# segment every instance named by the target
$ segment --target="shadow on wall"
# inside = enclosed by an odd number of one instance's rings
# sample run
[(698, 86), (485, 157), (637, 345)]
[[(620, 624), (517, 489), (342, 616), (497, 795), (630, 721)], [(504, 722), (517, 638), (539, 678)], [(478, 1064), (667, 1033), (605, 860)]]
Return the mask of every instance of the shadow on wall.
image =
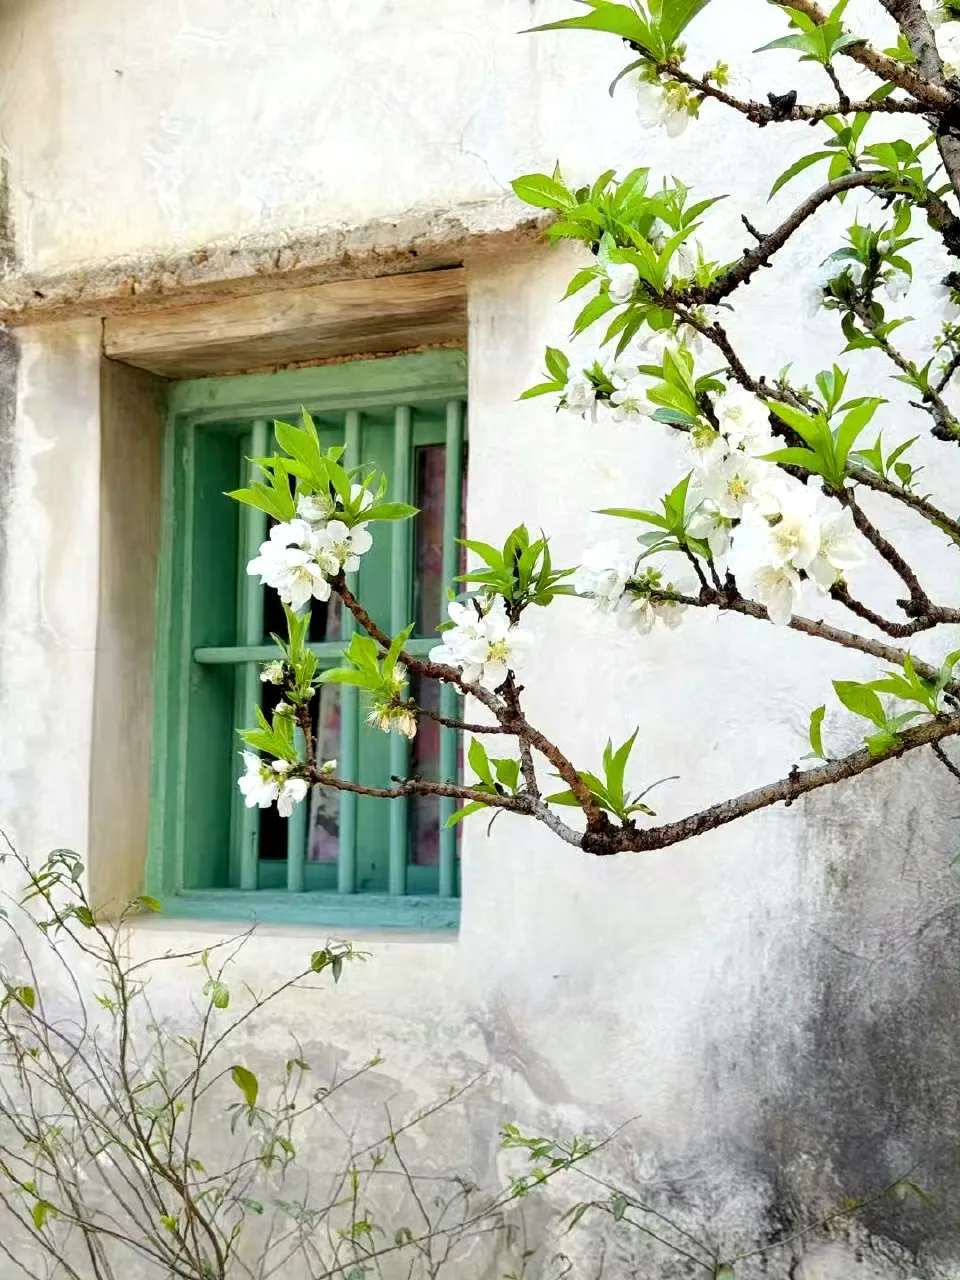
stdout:
[(912, 1193), (881, 1196), (857, 1218), (870, 1234), (932, 1264), (960, 1257), (960, 915), (955, 857), (960, 839), (960, 789), (932, 759), (912, 759), (855, 784), (808, 808), (809, 874), (822, 877), (818, 918), (803, 922), (787, 952), (796, 981), (810, 986), (808, 1019), (789, 1059), (777, 1030), (777, 1009), (766, 1001), (744, 1052), (758, 1064), (761, 1147), (775, 1192), (771, 1216), (773, 1231), (788, 1234), (851, 1197), (865, 1199), (908, 1177), (931, 1201)]

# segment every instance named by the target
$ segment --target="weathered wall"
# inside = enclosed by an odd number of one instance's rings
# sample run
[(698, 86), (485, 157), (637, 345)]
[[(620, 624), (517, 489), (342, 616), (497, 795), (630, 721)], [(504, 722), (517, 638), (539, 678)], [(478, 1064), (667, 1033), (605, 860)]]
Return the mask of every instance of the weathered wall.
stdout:
[[(957, 1273), (959, 976), (954, 857), (960, 805), (948, 778), (919, 759), (661, 854), (595, 862), (507, 816), (465, 834), (463, 926), (458, 940), (361, 938), (373, 957), (326, 1001), (321, 1021), (307, 998), (257, 1045), (283, 1054), (293, 1024), (311, 1053), (357, 1063), (379, 1048), (385, 1058), (373, 1096), (394, 1089), (419, 1104), (484, 1067), (491, 1074), (475, 1100), (458, 1103), (448, 1132), (459, 1153), (463, 1123), (473, 1132), (467, 1163), (490, 1176), (497, 1121), (601, 1131), (632, 1121), (608, 1157), (620, 1174), (729, 1250), (794, 1231), (846, 1196), (868, 1196), (908, 1171), (939, 1203), (880, 1201), (846, 1242), (806, 1242), (794, 1274), (808, 1280)], [(770, 178), (812, 142), (805, 125), (759, 135), (711, 112), (675, 146), (637, 122), (628, 92), (611, 102), (604, 90), (618, 67), (616, 42), (587, 36), (518, 37), (517, 30), (566, 9), (541, 0), (273, 3), (11, 0), (0, 16), (0, 132), (11, 166), (16, 254), (24, 271), (54, 273), (155, 256), (394, 222), (484, 230), (524, 216), (503, 194), (509, 177), (560, 159), (575, 177), (643, 161), (698, 183), (698, 194), (732, 191), (705, 235), (711, 252), (728, 257), (742, 245), (741, 211), (764, 225), (790, 204), (789, 191), (764, 208)], [(107, 574), (135, 545), (151, 571), (150, 436), (137, 434), (143, 501), (106, 504), (99, 421), (112, 385), (101, 381), (98, 322), (21, 328), (4, 364), (19, 377), (16, 433), (0, 430), (4, 558), (0, 713), (9, 733), (0, 760), (0, 814), (12, 837), (34, 857), (59, 844), (82, 849), (102, 877), (106, 846), (90, 846), (90, 777), (111, 780), (97, 723), (147, 694), (126, 681), (111, 705), (106, 638), (142, 639), (146, 608), (137, 582), (138, 618), (122, 629), (124, 578)], [(664, 814), (678, 814), (781, 773), (804, 752), (808, 710), (829, 698), (830, 680), (872, 671), (871, 664), (743, 619), (687, 618), (681, 631), (631, 639), (566, 601), (535, 622), (543, 643), (527, 683), (533, 716), (586, 763), (640, 724), (636, 780), (681, 775), (658, 795)], [(571, 315), (555, 308), (576, 257), (539, 250), (473, 263), (470, 274), (471, 531), (494, 541), (521, 518), (552, 533), (558, 562), (609, 532), (599, 506), (653, 501), (681, 467), (668, 433), (584, 424), (515, 398), (536, 376), (544, 343), (562, 341)], [(771, 374), (790, 361), (807, 378), (835, 353), (830, 318), (803, 321), (802, 281), (824, 250), (807, 238), (750, 288), (750, 322), (731, 322), (749, 363)], [(739, 23), (746, 0), (717, 0), (697, 29), (696, 48), (733, 57), (780, 30), (774, 15), (746, 41)], [(250, 942), (243, 964), (264, 984), (324, 938), (277, 928)], [(882, 513), (939, 590), (955, 589), (955, 561), (897, 510)], [(131, 944), (145, 952), (201, 944), (217, 932), (165, 923), (136, 930)], [(927, 451), (927, 486), (952, 510), (960, 474), (943, 447)], [(647, 1254), (612, 1244), (605, 1275), (658, 1274)], [(182, 1025), (186, 975), (157, 992), (158, 1009)], [(792, 60), (763, 62), (762, 88), (796, 82)], [(874, 389), (883, 367), (859, 357), (856, 389)], [(848, 221), (854, 202), (817, 223), (834, 232)], [(770, 1263), (770, 1274), (785, 1275), (795, 1260), (788, 1249)], [(898, 438), (906, 433), (893, 407), (882, 418)], [(877, 570), (881, 599), (894, 585)]]

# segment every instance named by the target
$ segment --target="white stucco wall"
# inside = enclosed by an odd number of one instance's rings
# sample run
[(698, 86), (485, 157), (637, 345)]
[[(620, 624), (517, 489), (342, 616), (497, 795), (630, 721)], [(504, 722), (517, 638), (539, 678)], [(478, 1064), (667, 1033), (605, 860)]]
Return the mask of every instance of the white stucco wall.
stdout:
[[(510, 816), (466, 829), (460, 938), (359, 938), (372, 957), (326, 1000), (320, 1021), (307, 999), (258, 1046), (281, 1054), (292, 1025), (312, 1049), (359, 1061), (381, 1050), (383, 1080), (417, 1105), (485, 1069), (481, 1101), (458, 1104), (456, 1124), (474, 1128), (470, 1161), (490, 1176), (498, 1121), (600, 1132), (632, 1120), (610, 1158), (622, 1173), (729, 1247), (766, 1238), (788, 1208), (799, 1220), (848, 1195), (866, 1195), (915, 1164), (940, 1177), (956, 1131), (950, 1022), (957, 1010), (953, 872), (957, 803), (946, 779), (918, 759), (659, 854), (596, 861)], [(789, 189), (766, 207), (770, 179), (813, 142), (806, 125), (758, 132), (712, 110), (675, 145), (637, 121), (629, 91), (610, 101), (605, 89), (619, 65), (616, 41), (597, 36), (517, 36), (518, 29), (568, 11), (559, 0), (386, 0), (277, 3), (271, 0), (8, 1), (0, 15), (0, 140), (10, 164), (16, 252), (25, 271), (93, 270), (117, 256), (183, 251), (208, 244), (456, 210), (471, 230), (508, 225), (524, 213), (505, 193), (510, 177), (560, 161), (573, 178), (643, 163), (695, 183), (698, 195), (729, 192), (703, 236), (712, 253), (729, 258), (742, 246), (741, 212), (765, 227), (792, 203)], [(59, 845), (88, 849), (100, 534), (99, 321), (21, 328), (17, 419), (3, 503), (5, 546), (0, 664), (0, 721), (19, 730), (0, 758), (0, 818), (13, 840), (33, 857)], [(664, 816), (675, 816), (782, 774), (805, 752), (808, 710), (830, 698), (830, 680), (869, 673), (871, 663), (744, 619), (688, 618), (681, 631), (631, 638), (567, 601), (534, 620), (543, 642), (527, 682), (531, 716), (589, 768), (609, 735), (619, 742), (640, 724), (633, 778), (681, 777), (656, 795)], [(557, 306), (577, 256), (538, 249), (472, 265), (470, 277), (470, 532), (494, 541), (521, 519), (552, 534), (558, 563), (611, 532), (597, 507), (651, 504), (682, 473), (677, 447), (666, 430), (591, 425), (515, 399), (536, 378), (544, 344), (563, 342), (574, 309)], [(807, 236), (750, 286), (748, 315), (729, 324), (749, 366), (773, 375), (788, 362), (806, 379), (837, 353), (830, 318), (806, 319), (802, 280), (825, 251)], [(874, 1222), (879, 1243), (858, 1258), (851, 1245), (811, 1246), (798, 1276), (906, 1275), (903, 1249), (923, 1242), (941, 1254), (940, 1226)], [(743, 0), (717, 0), (694, 30), (705, 63), (756, 46), (782, 28), (759, 4), (755, 31), (742, 31)], [(249, 943), (242, 965), (262, 983), (279, 979), (326, 934), (269, 929)], [(932, 588), (949, 593), (957, 577), (945, 544), (886, 507), (882, 518), (919, 560)], [(217, 931), (162, 922), (136, 929), (130, 944), (144, 953), (201, 945)], [(925, 487), (953, 510), (960, 470), (945, 446), (923, 448)], [(876, 359), (852, 357), (856, 391), (898, 395)], [(745, 60), (764, 90), (798, 82), (790, 59)], [(157, 1006), (179, 1024), (189, 972), (157, 991)], [(857, 205), (857, 197), (816, 223), (836, 236)], [(889, 600), (894, 585), (878, 568), (862, 580)], [(908, 426), (891, 406), (880, 417), (897, 439)], [(918, 269), (932, 275), (932, 256), (917, 253)]]

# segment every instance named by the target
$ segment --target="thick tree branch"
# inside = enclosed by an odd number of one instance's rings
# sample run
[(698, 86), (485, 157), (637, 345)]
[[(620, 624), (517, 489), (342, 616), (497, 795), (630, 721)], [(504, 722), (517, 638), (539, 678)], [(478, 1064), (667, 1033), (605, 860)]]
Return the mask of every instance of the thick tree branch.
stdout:
[[(875, 49), (867, 40), (848, 46), (841, 51), (842, 55), (856, 62), (881, 78), (894, 84), (914, 97), (930, 111), (937, 113), (948, 110), (955, 100), (954, 94), (940, 82), (927, 77), (924, 71), (905, 64)], [(780, 8), (793, 8), (803, 13), (818, 25), (823, 25), (828, 20), (828, 13), (813, 0), (769, 0)], [(889, 0), (880, 0), (890, 13)]]
[[(418, 659), (404, 651), (399, 657), (408, 670), (423, 677), (455, 685), (464, 693), (476, 698), (491, 710), (501, 726), (544, 756), (574, 795), (587, 818), (589, 830), (604, 830), (610, 826), (609, 819), (598, 805), (572, 763), (551, 740), (529, 723), (522, 713), (511, 710), (502, 699), (478, 685), (465, 682), (455, 668)], [(331, 586), (365, 631), (386, 651), (392, 640), (376, 623), (348, 588), (343, 573), (331, 580)]]
[[(932, 85), (945, 89), (949, 87), (928, 15), (919, 0), (880, 0), (883, 7), (897, 23), (907, 40), (915, 58), (918, 71)], [(948, 120), (944, 117), (937, 131), (937, 145), (947, 174), (956, 194), (960, 195), (960, 141), (951, 131)]]
[[(855, 298), (851, 305), (851, 310), (863, 327), (890, 362), (903, 372), (919, 389), (922, 384), (919, 371), (915, 363), (894, 345), (883, 332), (869, 305)], [(933, 418), (935, 425), (932, 434), (938, 439), (956, 442), (960, 439), (960, 425), (936, 387), (927, 384), (927, 389), (921, 392), (920, 406)]]
[(938, 759), (957, 781), (960, 781), (960, 768), (949, 759), (939, 742), (931, 744), (935, 755)]
[(960, 541), (960, 521), (948, 515), (927, 500), (864, 468), (853, 467), (848, 470), (850, 475), (857, 483), (883, 494), (913, 509), (927, 521)]
[(900, 578), (910, 593), (909, 607), (906, 602), (899, 602), (906, 612), (916, 617), (928, 616), (936, 611), (933, 605), (912, 568), (889, 541), (868, 518), (848, 489), (837, 495), (841, 502), (848, 507), (858, 530)]
[(804, 794), (857, 776), (919, 747), (937, 744), (946, 738), (960, 734), (960, 715), (939, 717), (902, 731), (896, 748), (883, 756), (874, 756), (866, 748), (844, 758), (804, 772), (795, 770), (785, 778), (705, 809), (679, 821), (645, 829), (622, 829), (604, 837), (584, 835), (583, 848), (590, 853), (646, 852), (670, 846), (737, 820), (749, 814), (781, 802), (792, 803)]
[(670, 78), (685, 84), (702, 94), (736, 111), (761, 128), (772, 123), (795, 122), (816, 123), (829, 116), (853, 113), (882, 114), (924, 114), (930, 108), (913, 98), (888, 98), (880, 100), (869, 99), (854, 101), (848, 99), (822, 104), (795, 104), (788, 108), (754, 100), (738, 98), (704, 77), (697, 77), (686, 71), (680, 63), (670, 62), (661, 65), (660, 69), (668, 74)]
[(673, 296), (676, 302), (697, 305), (713, 305), (726, 298), (742, 285), (748, 282), (759, 269), (770, 264), (770, 260), (820, 207), (845, 192), (858, 188), (872, 187), (880, 189), (890, 184), (886, 173), (871, 172), (847, 174), (818, 188), (805, 200), (777, 227), (744, 253), (732, 267), (710, 285), (688, 289)]
[[(699, 319), (695, 311), (674, 304), (673, 308), (680, 319), (710, 341), (725, 357), (730, 375), (744, 389), (763, 398), (779, 400), (803, 407), (800, 401), (764, 379), (753, 377), (737, 354), (724, 327), (719, 322)], [(854, 466), (849, 468), (849, 474), (857, 483), (889, 497), (909, 507), (960, 544), (960, 520), (948, 515), (928, 500), (905, 489), (866, 468)]]
[[(834, 626), (826, 621), (794, 615), (787, 625), (789, 629), (830, 642), (844, 648), (860, 652), (902, 668), (908, 651)], [(740, 595), (736, 587), (712, 590), (693, 596), (675, 592), (650, 592), (651, 599), (666, 601), (670, 600), (693, 607), (716, 607), (725, 612), (731, 612), (769, 622), (769, 616), (765, 607)], [(914, 667), (921, 677), (935, 681), (939, 674), (936, 668), (913, 657)], [(960, 684), (952, 681), (946, 688), (953, 694), (960, 692)]]

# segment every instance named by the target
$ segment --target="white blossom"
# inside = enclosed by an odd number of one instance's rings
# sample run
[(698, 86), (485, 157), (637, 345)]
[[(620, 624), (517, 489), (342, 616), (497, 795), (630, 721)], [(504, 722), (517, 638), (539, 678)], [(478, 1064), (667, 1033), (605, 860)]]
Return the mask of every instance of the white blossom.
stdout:
[(624, 304), (630, 301), (639, 278), (639, 271), (633, 263), (610, 263), (607, 267), (607, 273), (609, 281), (609, 297), (615, 304)]
[(671, 601), (654, 601), (646, 594), (635, 596), (628, 595), (624, 596), (617, 610), (617, 624), (624, 629), (635, 630), (642, 634), (649, 634), (658, 619), (671, 629), (677, 628), (682, 623), (682, 616), (687, 606), (679, 602)]
[(618, 422), (636, 422), (653, 416), (656, 408), (647, 397), (647, 382), (638, 376), (627, 380), (615, 378), (616, 389), (610, 396), (610, 402), (613, 407), (612, 418)]
[(717, 399), (716, 410), (720, 431), (729, 442), (731, 447), (758, 457), (772, 451), (774, 446), (769, 420), (769, 411), (756, 397), (737, 386), (730, 386), (722, 396)]
[(688, 109), (688, 96), (686, 90), (681, 86), (675, 90), (665, 89), (662, 93), (658, 113), (658, 119), (668, 137), (675, 138), (684, 133), (694, 117)]
[(321, 567), (331, 576), (335, 576), (341, 569), (345, 572), (353, 572), (360, 568), (360, 556), (372, 547), (373, 539), (364, 523), (349, 527), (341, 520), (331, 520), (326, 526), (313, 535), (312, 544)]
[(277, 801), (277, 809), (280, 817), (289, 818), (297, 804), (303, 801), (309, 789), (307, 781), (299, 776), (284, 780)]
[(769, 542), (769, 563), (774, 567), (780, 567), (790, 564), (796, 569), (808, 570), (818, 552), (820, 544), (820, 523), (817, 515), (815, 494), (805, 486), (799, 485), (788, 490), (785, 499), (781, 504), (779, 518), (773, 523), (767, 525)]
[(301, 494), (297, 501), (297, 512), (299, 517), (312, 525), (321, 525), (331, 518), (336, 508), (335, 499), (328, 492), (309, 495)]
[(741, 452), (737, 451), (729, 454), (701, 473), (699, 477), (700, 488), (705, 497), (710, 500), (718, 514), (728, 518), (739, 518), (752, 500), (754, 488), (764, 479), (768, 465)]
[(316, 562), (313, 547), (314, 532), (305, 520), (296, 519), (273, 526), (267, 541), (260, 545), (259, 555), (247, 564), (247, 574), (260, 575), (261, 583), (277, 590), (282, 601), (296, 611), (302, 609), (312, 597), (322, 601), (329, 600), (331, 588), (321, 568)]
[(260, 678), (261, 682), (275, 685), (279, 685), (283, 683), (285, 676), (285, 669), (284, 664), (281, 660), (277, 659), (265, 665), (260, 674)]
[(619, 543), (614, 540), (601, 543), (586, 551), (572, 578), (572, 585), (578, 594), (592, 597), (599, 612), (608, 613), (616, 609), (624, 592), (626, 584), (633, 572), (636, 559), (625, 554), (621, 549)]
[(800, 604), (801, 594), (801, 581), (797, 572), (788, 566), (776, 567), (762, 564), (755, 569), (748, 585), (749, 592), (758, 602), (766, 607), (770, 621), (778, 625), (787, 625)]
[(443, 632), (443, 643), (430, 652), (430, 661), (459, 667), (466, 683), (479, 683), (482, 687), (493, 690), (503, 684), (509, 672), (520, 670), (533, 644), (533, 636), (517, 624), (511, 624), (503, 597), (497, 596), (480, 614), (474, 609), (471, 617), (469, 606), (459, 606), (455, 612), (453, 603), (447, 608), (454, 626)]
[(931, 285), (931, 293), (938, 300), (943, 320), (947, 322), (953, 322), (960, 318), (960, 304), (957, 300), (958, 295), (956, 290), (941, 280)]
[(242, 754), (246, 770), (245, 774), (240, 777), (238, 784), (245, 801), (246, 807), (251, 808), (256, 807), (267, 808), (278, 798), (280, 791), (279, 779), (272, 766), (253, 752), (245, 751)]
[(730, 545), (731, 520), (721, 515), (712, 502), (704, 501), (689, 519), (688, 530), (691, 536), (707, 542), (714, 562), (719, 567), (725, 561)]
[(582, 417), (586, 412), (595, 410), (596, 400), (596, 388), (588, 376), (583, 371), (575, 371), (570, 377), (564, 390), (564, 396), (567, 409)]
[(410, 709), (385, 706), (375, 706), (371, 711), (368, 717), (368, 724), (384, 732), (396, 731), (411, 740), (416, 736), (418, 727), (415, 714)]
[(896, 302), (901, 301), (909, 292), (912, 283), (911, 276), (905, 271), (898, 269), (893, 269), (886, 276), (882, 285), (891, 301)]
[(727, 456), (730, 451), (728, 441), (711, 427), (701, 424), (686, 434), (686, 451), (690, 462), (698, 474), (705, 473), (718, 466)]
[(837, 509), (832, 505), (820, 515), (820, 541), (816, 555), (806, 570), (821, 590), (826, 591), (843, 575), (862, 564), (865, 559), (863, 543), (855, 525), (852, 514), (848, 508)]

